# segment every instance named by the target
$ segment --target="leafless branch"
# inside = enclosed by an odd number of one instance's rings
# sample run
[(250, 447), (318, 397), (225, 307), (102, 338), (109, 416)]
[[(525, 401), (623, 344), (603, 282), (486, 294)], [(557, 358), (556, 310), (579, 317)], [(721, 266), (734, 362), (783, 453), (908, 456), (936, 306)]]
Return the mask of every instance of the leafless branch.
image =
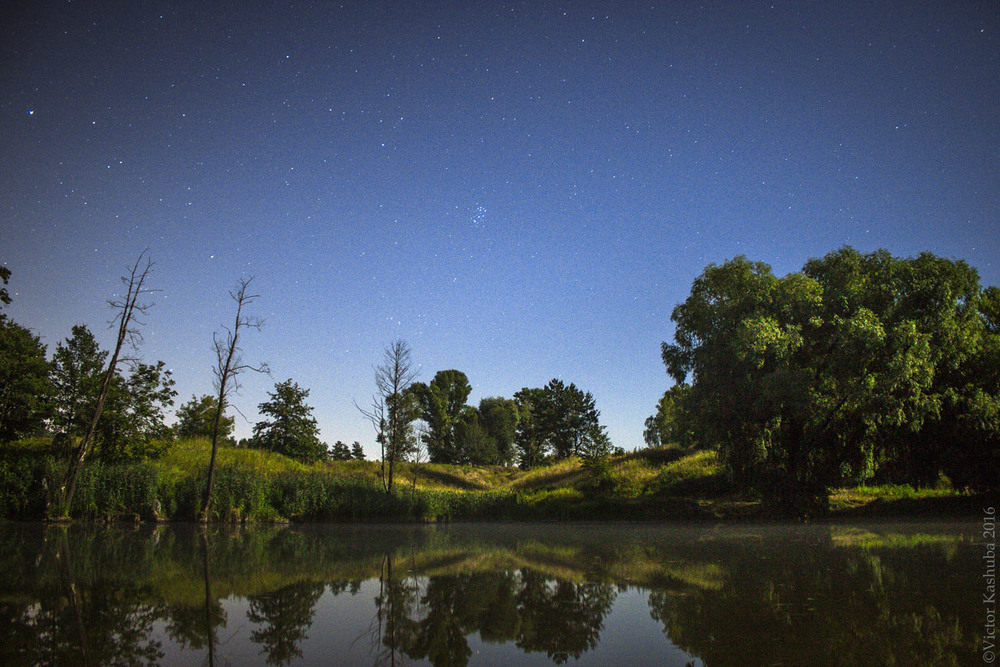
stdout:
[(97, 402), (86, 432), (73, 454), (64, 481), (59, 490), (59, 500), (55, 509), (57, 518), (66, 518), (74, 495), (79, 474), (84, 460), (88, 452), (114, 376), (119, 362), (133, 363), (138, 361), (138, 357), (122, 356), (122, 349), (127, 342), (135, 352), (143, 339), (137, 328), (142, 322), (135, 318), (136, 313), (145, 314), (152, 305), (138, 303), (141, 297), (152, 292), (145, 284), (154, 264), (147, 255), (149, 249), (145, 249), (140, 254), (134, 264), (127, 268), (128, 275), (122, 277), (122, 282), (126, 289), (125, 294), (121, 299), (109, 301), (110, 305), (119, 311), (117, 316), (112, 320), (112, 327), (117, 323), (117, 335), (115, 347), (104, 376)]
[(239, 392), (239, 376), (247, 370), (263, 373), (269, 372), (266, 362), (256, 365), (245, 363), (243, 359), (243, 351), (239, 344), (239, 337), (242, 329), (251, 328), (259, 331), (263, 325), (263, 321), (259, 318), (249, 316), (244, 313), (244, 308), (255, 301), (260, 295), (247, 293), (253, 277), (240, 280), (235, 290), (229, 292), (230, 296), (236, 303), (236, 314), (232, 328), (223, 327), (226, 336), (222, 336), (217, 332), (213, 334), (213, 347), (216, 354), (216, 364), (213, 370), (215, 388), (217, 392), (217, 410), (213, 427), (212, 446), (207, 485), (203, 501), (200, 517), (203, 521), (207, 521), (210, 508), (221, 418), (227, 405), (227, 400), (230, 395)]
[(372, 408), (368, 410), (362, 408), (355, 402), (356, 409), (372, 423), (375, 428), (381, 448), (381, 468), (384, 490), (390, 494), (392, 490), (395, 465), (401, 459), (405, 451), (411, 421), (406, 415), (404, 394), (418, 375), (418, 370), (413, 367), (409, 346), (403, 341), (398, 339), (384, 348), (382, 364), (375, 368), (376, 392), (372, 399)]

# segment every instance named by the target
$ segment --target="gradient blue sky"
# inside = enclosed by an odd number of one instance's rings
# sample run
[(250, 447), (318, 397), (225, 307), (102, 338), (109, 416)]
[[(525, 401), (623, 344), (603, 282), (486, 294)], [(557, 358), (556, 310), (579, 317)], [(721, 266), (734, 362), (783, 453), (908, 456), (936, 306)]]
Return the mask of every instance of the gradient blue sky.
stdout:
[[(211, 391), (212, 333), (234, 316), (227, 292), (240, 277), (253, 276), (265, 328), (245, 336), (246, 359), (269, 362), (274, 377), (247, 377), (237, 403), (251, 421), (273, 383), (290, 377), (307, 388), (326, 442), (360, 440), (371, 457), (376, 451), (372, 431), (351, 404), (367, 402), (383, 347), (395, 337), (408, 341), (425, 382), (439, 369), (460, 368), (473, 384), (472, 402), (561, 378), (593, 393), (614, 445), (640, 447), (642, 423), (669, 382), (659, 357), (659, 344), (673, 335), (669, 315), (706, 264), (744, 254), (784, 274), (842, 245), (908, 256), (925, 250), (973, 264), (986, 284), (1000, 284), (1000, 2), (533, 2), (515, 3), (411, 2), (16, 2), (0, 11), (0, 261), (12, 270), (10, 317), (40, 334), (51, 349), (84, 321), (109, 345), (108, 306), (125, 267), (147, 246), (155, 262), (155, 305), (148, 317), (142, 356), (172, 367), (181, 399)], [(239, 435), (252, 427), (238, 418)]]

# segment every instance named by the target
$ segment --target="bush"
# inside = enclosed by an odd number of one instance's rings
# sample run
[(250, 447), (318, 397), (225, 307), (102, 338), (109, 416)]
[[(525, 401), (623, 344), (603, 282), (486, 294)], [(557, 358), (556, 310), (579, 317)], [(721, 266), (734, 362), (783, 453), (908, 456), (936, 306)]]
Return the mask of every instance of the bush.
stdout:
[(61, 479), (62, 473), (59, 465), (54, 457), (37, 452), (30, 454), (25, 454), (18, 452), (0, 456), (0, 517), (12, 519), (39, 519), (45, 517), (55, 488), (55, 480)]
[(89, 519), (156, 519), (161, 506), (158, 468), (150, 463), (103, 464), (96, 462), (82, 468), (70, 511), (71, 515)]
[(588, 472), (588, 477), (585, 486), (599, 493), (606, 493), (612, 491), (614, 487), (614, 480), (612, 476), (612, 467), (610, 457), (602, 455), (596, 456), (587, 456), (582, 458), (582, 466)]

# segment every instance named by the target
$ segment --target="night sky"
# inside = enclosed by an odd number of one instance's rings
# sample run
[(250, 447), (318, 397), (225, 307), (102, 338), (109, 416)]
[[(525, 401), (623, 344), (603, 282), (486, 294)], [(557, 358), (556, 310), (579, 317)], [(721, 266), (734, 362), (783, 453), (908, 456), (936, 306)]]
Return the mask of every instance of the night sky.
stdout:
[[(360, 440), (370, 457), (376, 453), (372, 430), (351, 404), (368, 402), (383, 347), (398, 336), (409, 343), (424, 382), (448, 367), (465, 371), (473, 387), (470, 403), (560, 378), (593, 393), (614, 444), (629, 449), (642, 445), (642, 424), (669, 383), (658, 349), (673, 334), (670, 312), (707, 264), (744, 254), (784, 274), (844, 244), (908, 257), (924, 250), (971, 263), (986, 284), (1000, 285), (1000, 1), (899, 2), (650, 3), (270, 2), (14, 2), (0, 12), (0, 262), (12, 270), (10, 317), (41, 335), (51, 352), (76, 323), (86, 323), (110, 347), (109, 307), (124, 269), (147, 247), (155, 263), (142, 358), (172, 367), (180, 402), (211, 391), (212, 335), (235, 314), (228, 293), (240, 277), (253, 276), (265, 329), (245, 335), (246, 360), (269, 362), (274, 377), (246, 377), (237, 403), (252, 422), (273, 383), (290, 377), (308, 389), (325, 442)], [(248, 435), (252, 425), (238, 418), (237, 435)]]

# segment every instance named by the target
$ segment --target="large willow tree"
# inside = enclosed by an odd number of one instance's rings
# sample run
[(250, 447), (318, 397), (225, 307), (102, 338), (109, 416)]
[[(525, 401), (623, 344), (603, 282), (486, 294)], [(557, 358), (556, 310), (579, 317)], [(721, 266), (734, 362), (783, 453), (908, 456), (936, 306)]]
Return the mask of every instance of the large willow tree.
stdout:
[[(982, 290), (975, 270), (966, 264), (925, 253), (915, 258), (899, 259), (884, 251), (863, 254), (847, 247), (806, 263), (802, 272), (776, 278), (768, 265), (738, 257), (719, 266), (710, 264), (693, 284), (690, 296), (670, 316), (677, 325), (673, 344), (663, 343), (662, 354), (669, 373), (678, 382), (691, 382), (684, 406), (702, 444), (716, 446), (735, 483), (742, 489), (758, 491), (771, 500), (801, 507), (811, 501), (823, 502), (829, 485), (883, 476), (916, 483), (934, 480), (941, 471), (952, 475), (958, 483), (979, 486), (994, 484), (997, 477), (971, 472), (988, 466), (997, 471), (998, 354), (995, 289)], [(958, 449), (947, 439), (961, 437), (970, 445)]]

